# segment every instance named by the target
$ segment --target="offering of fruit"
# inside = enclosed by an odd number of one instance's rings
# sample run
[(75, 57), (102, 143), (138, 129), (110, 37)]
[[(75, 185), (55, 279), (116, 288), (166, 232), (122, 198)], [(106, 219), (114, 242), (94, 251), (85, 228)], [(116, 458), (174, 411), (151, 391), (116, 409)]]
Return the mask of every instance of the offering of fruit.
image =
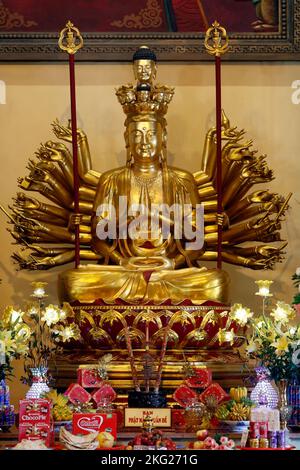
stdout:
[(99, 443), (99, 448), (106, 449), (104, 448), (112, 448), (114, 444), (114, 436), (108, 432), (100, 432), (97, 437), (97, 439)]
[(205, 429), (201, 429), (196, 432), (196, 436), (199, 441), (204, 441), (208, 435), (208, 431)]
[(246, 398), (240, 398), (240, 401), (231, 400), (226, 403), (222, 404), (217, 410), (215, 415), (219, 420), (238, 421), (248, 421), (250, 418), (251, 408), (253, 404), (250, 399)]
[(135, 435), (134, 439), (128, 443), (127, 448), (134, 448), (134, 446), (141, 446), (154, 447), (158, 449), (164, 447), (168, 450), (176, 450), (176, 445), (171, 439), (163, 437), (163, 432), (156, 429), (150, 432), (148, 431), (144, 431)]
[(226, 405), (224, 405), (226, 404), (222, 405), (217, 409), (216, 414), (215, 416), (220, 420), (226, 420), (228, 417), (230, 413), (230, 412)]
[(57, 394), (57, 390), (53, 389), (48, 392), (48, 393), (43, 396), (53, 401), (53, 410), (52, 412), (54, 421), (58, 422), (59, 421), (68, 421), (72, 420), (73, 415), (73, 411), (72, 410), (68, 404), (68, 397), (62, 394)]
[(240, 403), (242, 399), (248, 398), (247, 397), (247, 388), (245, 387), (238, 387), (236, 388), (230, 388), (230, 390), (229, 394), (232, 400), (237, 401), (235, 402)]
[(234, 403), (232, 407), (231, 408), (228, 418), (233, 421), (245, 421), (249, 420), (250, 411), (249, 407), (241, 403)]
[(217, 435), (213, 438), (208, 436), (202, 441), (189, 442), (188, 447), (189, 449), (198, 450), (232, 450), (235, 448), (235, 444), (233, 440), (229, 439), (228, 438), (227, 436)]

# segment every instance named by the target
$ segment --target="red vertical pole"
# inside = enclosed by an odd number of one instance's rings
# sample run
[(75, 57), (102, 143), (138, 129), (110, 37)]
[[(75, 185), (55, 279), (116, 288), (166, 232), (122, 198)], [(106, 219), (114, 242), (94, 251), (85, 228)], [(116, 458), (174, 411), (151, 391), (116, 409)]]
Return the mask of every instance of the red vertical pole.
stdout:
[[(76, 100), (75, 83), (75, 65), (74, 54), (69, 54), (69, 63), (70, 85), (71, 114), (72, 143), (73, 163), (73, 178), (74, 200), (74, 213), (79, 215), (79, 185), (78, 162), (77, 130)], [(78, 268), (80, 261), (80, 226), (77, 224), (75, 224), (75, 268)]]
[(222, 222), (223, 206), (222, 181), (222, 116), (221, 93), (221, 56), (216, 54), (215, 59), (215, 71), (216, 93), (216, 140), (217, 162), (217, 180), (216, 184), (217, 188), (217, 218), (218, 228), (217, 251), (217, 268), (222, 270), (222, 232), (223, 226)]

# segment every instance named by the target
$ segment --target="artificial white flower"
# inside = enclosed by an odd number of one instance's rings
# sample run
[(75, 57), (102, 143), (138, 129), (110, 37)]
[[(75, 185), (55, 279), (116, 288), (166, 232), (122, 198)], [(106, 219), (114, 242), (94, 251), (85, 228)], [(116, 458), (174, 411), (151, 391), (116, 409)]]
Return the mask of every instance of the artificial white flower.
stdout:
[(273, 311), (269, 314), (274, 317), (275, 321), (282, 323), (286, 323), (295, 316), (295, 312), (293, 308), (288, 304), (284, 302), (280, 301), (276, 303), (276, 308), (272, 310)]
[(254, 315), (253, 314), (249, 308), (246, 308), (241, 305), (243, 304), (234, 304), (231, 309), (230, 314), (231, 318), (235, 321), (242, 326), (245, 326), (250, 318)]
[(50, 326), (59, 322), (60, 318), (60, 312), (58, 308), (53, 306), (54, 305), (49, 305), (45, 310), (41, 319), (46, 322), (47, 325)]

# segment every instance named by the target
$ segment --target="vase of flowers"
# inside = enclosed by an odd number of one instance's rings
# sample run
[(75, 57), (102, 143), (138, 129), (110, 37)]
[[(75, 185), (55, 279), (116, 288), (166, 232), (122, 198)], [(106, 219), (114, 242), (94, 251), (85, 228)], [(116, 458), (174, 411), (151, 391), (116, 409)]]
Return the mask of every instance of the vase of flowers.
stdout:
[[(275, 381), (278, 389), (278, 408), (280, 412), (280, 424), (282, 429), (286, 429), (287, 423), (291, 410), (287, 401), (287, 389), (289, 381), (296, 379), (299, 375), (299, 369), (298, 365), (299, 359), (300, 331), (300, 326), (292, 324), (296, 314), (295, 309), (290, 305), (279, 300), (270, 310), (270, 314), (266, 314), (267, 298), (273, 295), (259, 290), (258, 295), (263, 296), (263, 302), (262, 315), (252, 320), (252, 328), (248, 336), (248, 341), (247, 352), (249, 356), (255, 359), (269, 370), (271, 378)], [(257, 281), (258, 285), (263, 281)]]
[(33, 299), (23, 310), (12, 307), (7, 307), (4, 312), (3, 316), (3, 320), (6, 330), (6, 336), (0, 331), (0, 342), (2, 337), (6, 338), (6, 351), (12, 351), (13, 357), (25, 357), (24, 368), (26, 376), (22, 378), (23, 382), (29, 384), (31, 387), (26, 396), (28, 398), (39, 398), (42, 393), (49, 391), (47, 374), (49, 359), (61, 350), (61, 343), (80, 338), (80, 334), (79, 327), (71, 321), (74, 316), (74, 312), (68, 304), (64, 304), (63, 308), (52, 304), (46, 305), (45, 300), (47, 296), (45, 292), (45, 287), (46, 283), (36, 282), (32, 283), (34, 288), (31, 296)]
[(31, 399), (40, 398), (44, 394), (49, 392), (51, 390), (48, 386), (48, 367), (39, 366), (41, 367), (30, 368), (30, 379), (32, 384), (30, 388), (26, 394), (26, 399)]
[[(270, 372), (270, 378), (276, 382), (279, 390), (279, 398), (278, 407), (280, 411), (281, 419), (281, 427), (285, 429), (290, 410), (287, 404), (287, 386), (290, 380), (296, 380), (300, 378), (300, 371), (299, 367), (300, 359), (300, 326), (294, 323), (296, 312), (292, 306), (282, 301), (276, 301), (272, 308), (270, 299), (274, 296), (270, 293), (270, 287), (273, 281), (260, 280), (256, 282), (258, 289), (256, 294), (262, 298), (262, 309), (260, 315), (254, 316), (249, 309), (245, 308), (240, 304), (233, 305), (229, 313), (229, 317), (235, 317), (242, 318), (247, 328), (247, 345), (246, 350), (248, 357), (255, 359), (258, 365), (267, 368)], [(300, 268), (293, 278), (300, 286)], [(221, 345), (226, 342), (219, 331), (219, 341)], [(232, 342), (236, 340), (234, 330), (233, 335)]]
[(271, 375), (269, 370), (265, 367), (257, 367), (255, 370), (257, 377), (257, 383), (251, 393), (250, 397), (252, 401), (258, 405), (264, 405), (270, 408), (276, 408), (278, 404), (278, 395), (277, 391), (273, 385), (271, 381)]
[(300, 326), (292, 326), (291, 322), (295, 316), (295, 310), (289, 305), (279, 300), (268, 316), (265, 312), (262, 316), (254, 318), (251, 324), (252, 328), (247, 339), (248, 341), (247, 352), (249, 356), (256, 359), (262, 364), (269, 369), (272, 378), (277, 382), (283, 379), (290, 380), (299, 375), (299, 368), (295, 359), (299, 348), (300, 340)]
[(12, 310), (4, 312), (4, 313), (0, 322), (0, 381), (5, 381), (5, 379), (10, 378), (13, 374), (13, 369), (12, 362), (14, 359), (18, 359), (28, 353), (28, 334), (23, 328), (22, 314), (16, 311)]

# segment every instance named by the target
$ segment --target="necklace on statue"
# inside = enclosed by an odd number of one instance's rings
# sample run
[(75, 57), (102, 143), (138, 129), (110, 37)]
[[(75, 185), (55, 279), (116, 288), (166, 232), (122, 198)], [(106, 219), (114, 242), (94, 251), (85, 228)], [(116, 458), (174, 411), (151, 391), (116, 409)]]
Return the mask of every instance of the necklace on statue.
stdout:
[(152, 184), (158, 180), (161, 176), (161, 172), (159, 171), (156, 175), (152, 177), (139, 175), (140, 176), (133, 174), (134, 176), (135, 181), (141, 186), (145, 186), (144, 185), (148, 186)]

